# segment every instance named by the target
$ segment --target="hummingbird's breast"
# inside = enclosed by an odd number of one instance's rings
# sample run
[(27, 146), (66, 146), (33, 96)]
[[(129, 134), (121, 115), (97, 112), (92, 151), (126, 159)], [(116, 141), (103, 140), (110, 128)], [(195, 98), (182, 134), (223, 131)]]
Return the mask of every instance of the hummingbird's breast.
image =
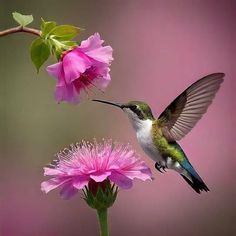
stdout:
[(163, 159), (160, 153), (155, 145), (153, 141), (153, 134), (152, 130), (153, 126), (153, 121), (148, 119), (140, 122), (139, 126), (136, 131), (136, 135), (139, 143), (146, 154), (155, 161), (158, 162), (162, 162), (163, 160)]

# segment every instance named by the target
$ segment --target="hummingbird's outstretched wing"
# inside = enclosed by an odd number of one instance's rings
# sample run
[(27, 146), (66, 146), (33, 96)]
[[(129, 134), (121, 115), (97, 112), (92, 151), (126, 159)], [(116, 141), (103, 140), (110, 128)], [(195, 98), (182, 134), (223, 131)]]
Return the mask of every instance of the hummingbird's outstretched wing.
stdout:
[(161, 114), (158, 119), (160, 121), (159, 123), (164, 136), (170, 141), (180, 140), (182, 138), (191, 130), (206, 111), (208, 107), (211, 103), (216, 93), (219, 89), (220, 85), (223, 81), (224, 73), (216, 73), (205, 76), (194, 83), (190, 86), (175, 99)]

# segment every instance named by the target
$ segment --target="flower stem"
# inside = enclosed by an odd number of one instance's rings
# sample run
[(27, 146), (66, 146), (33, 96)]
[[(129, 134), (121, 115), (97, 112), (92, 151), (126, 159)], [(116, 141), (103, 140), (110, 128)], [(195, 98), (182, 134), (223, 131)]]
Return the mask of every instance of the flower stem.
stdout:
[(98, 209), (97, 212), (99, 220), (100, 228), (100, 236), (109, 236), (108, 228), (107, 213), (107, 208), (103, 209)]
[(20, 26), (16, 26), (18, 27), (15, 27), (1, 31), (0, 32), (0, 37), (5, 36), (11, 34), (17, 33), (19, 32), (23, 32), (31, 34), (38, 36), (40, 36), (41, 31), (37, 29), (26, 27)]

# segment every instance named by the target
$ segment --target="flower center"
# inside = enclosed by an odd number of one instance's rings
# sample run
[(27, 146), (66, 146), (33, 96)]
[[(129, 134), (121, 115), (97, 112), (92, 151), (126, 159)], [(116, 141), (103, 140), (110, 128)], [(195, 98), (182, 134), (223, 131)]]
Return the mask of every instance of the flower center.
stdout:
[(79, 78), (73, 81), (75, 87), (78, 92), (79, 92), (81, 88), (85, 88), (86, 87), (92, 86), (96, 87), (96, 86), (93, 82), (93, 80), (97, 78), (98, 76), (96, 69), (96, 67), (92, 66), (86, 70), (83, 74), (81, 74)]

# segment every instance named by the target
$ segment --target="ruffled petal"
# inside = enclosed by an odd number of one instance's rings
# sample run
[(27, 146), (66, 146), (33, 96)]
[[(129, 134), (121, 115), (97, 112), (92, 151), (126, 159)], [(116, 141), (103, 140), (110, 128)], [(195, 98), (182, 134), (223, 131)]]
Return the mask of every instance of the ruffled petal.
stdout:
[(110, 64), (113, 59), (112, 55), (113, 49), (109, 46), (104, 46), (106, 47), (102, 47), (95, 49), (94, 50), (85, 52), (85, 54), (97, 61), (108, 64)]
[(41, 183), (41, 190), (46, 193), (47, 193), (52, 190), (62, 185), (68, 181), (68, 179), (54, 178), (51, 179), (46, 181), (45, 181)]
[(83, 49), (84, 52), (90, 51), (98, 48), (103, 44), (104, 40), (101, 40), (100, 35), (99, 33), (95, 33), (95, 34), (91, 36), (87, 39), (82, 41), (80, 46), (78, 47), (82, 49)]
[(78, 191), (78, 189), (73, 186), (71, 182), (69, 183), (67, 183), (65, 184), (60, 192), (61, 197), (65, 200), (68, 200), (75, 195)]
[(90, 81), (92, 81), (92, 84), (99, 89), (104, 89), (107, 87), (111, 80), (109, 72), (110, 70), (108, 66), (108, 65), (105, 64), (100, 62), (95, 62), (97, 63), (94, 63), (93, 67), (87, 70), (86, 72)]
[(77, 189), (83, 189), (87, 184), (88, 186), (89, 178), (88, 176), (87, 176), (79, 176), (73, 179), (73, 186)]
[(60, 169), (52, 168), (45, 167), (43, 168), (44, 170), (44, 175), (47, 176), (62, 175), (63, 175), (63, 173)]
[(125, 171), (122, 170), (119, 172), (131, 179), (137, 178), (144, 181), (147, 180), (152, 180), (152, 175), (150, 170), (149, 168), (144, 170), (139, 171), (135, 170)]
[(110, 75), (108, 73), (107, 75), (102, 77), (100, 76), (99, 76), (93, 80), (93, 84), (98, 88), (103, 90), (104, 89), (108, 86), (111, 81)]
[(91, 65), (91, 61), (82, 53), (75, 48), (74, 50), (66, 54), (63, 59), (63, 68), (65, 76), (65, 81), (69, 84), (80, 77), (80, 75), (86, 71), (86, 69), (90, 67)]
[(151, 170), (149, 167), (146, 167), (144, 168), (140, 171), (144, 174), (149, 176), (151, 180), (153, 178)]
[(50, 75), (57, 79), (57, 83), (60, 87), (61, 86), (65, 85), (65, 80), (64, 75), (62, 62), (58, 62), (58, 63), (48, 66), (46, 69), (49, 75)]
[(114, 182), (116, 184), (120, 187), (124, 189), (128, 189), (132, 187), (133, 184), (131, 179), (122, 174), (121, 174), (117, 172), (112, 172), (112, 174), (108, 177), (110, 181)]
[(57, 102), (67, 101), (67, 102), (75, 104), (79, 103), (80, 99), (79, 98), (79, 94), (77, 90), (75, 89), (73, 84), (68, 84), (70, 85), (60, 86), (56, 86), (55, 93), (55, 98)]
[(90, 173), (90, 178), (97, 182), (101, 182), (105, 180), (107, 177), (111, 175), (111, 172), (107, 171), (105, 172), (100, 172), (99, 174), (99, 172), (91, 174)]
[(102, 45), (104, 41), (102, 40), (101, 39), (99, 34), (97, 33), (95, 33), (95, 34), (89, 37), (88, 39), (81, 42), (81, 46), (78, 47), (87, 55), (97, 61), (102, 62), (108, 64), (113, 60), (112, 54), (113, 50), (110, 46), (102, 46)]

